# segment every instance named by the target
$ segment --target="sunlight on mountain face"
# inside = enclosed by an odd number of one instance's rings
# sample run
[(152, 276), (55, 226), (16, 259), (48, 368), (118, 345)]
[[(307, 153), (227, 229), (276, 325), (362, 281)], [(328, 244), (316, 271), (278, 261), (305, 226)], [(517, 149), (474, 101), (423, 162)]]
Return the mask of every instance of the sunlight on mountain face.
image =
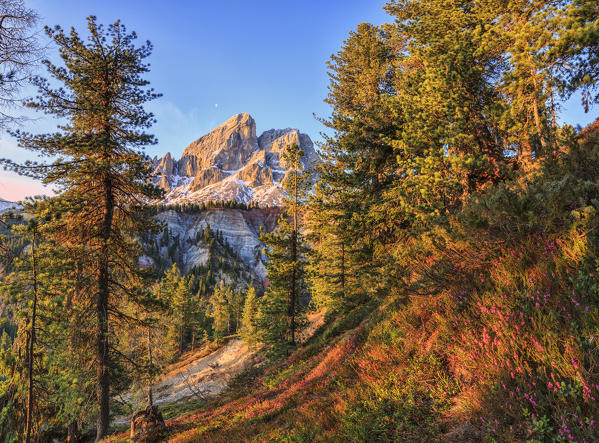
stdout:
[[(0, 367), (0, 441), (149, 442), (311, 441), (492, 442), (599, 442), (599, 283), (599, 119), (595, 119), (599, 95), (597, 0), (533, 2), (426, 0), (388, 1), (377, 15), (369, 2), (248, 2), (224, 6), (217, 2), (179, 2), (161, 10), (132, 2), (84, 2), (98, 11), (82, 26), (77, 15), (82, 2), (49, 0), (36, 11), (24, 0), (0, 0), (0, 128), (9, 134), (0, 141)], [(320, 54), (341, 26), (344, 31), (326, 65)], [(249, 113), (230, 114), (249, 108), (262, 124), (300, 128), (259, 130)], [(118, 10), (128, 19), (104, 25), (99, 18)], [(313, 112), (327, 111), (309, 123), (305, 118), (307, 102)], [(39, 183), (47, 184), (43, 197), (20, 199), (40, 191)], [(122, 24), (131, 20), (142, 38)], [(26, 95), (27, 114), (17, 113)], [(289, 19), (311, 26), (288, 27)], [(146, 38), (157, 35), (156, 49)]]
[(280, 160), (280, 154), (288, 145), (297, 144), (304, 152), (302, 163), (304, 168), (312, 169), (319, 160), (310, 137), (296, 129), (269, 130), (257, 137), (255, 120), (248, 114), (238, 114), (189, 145), (185, 150), (180, 160), (174, 160), (168, 152), (162, 159), (155, 158), (152, 163), (156, 177), (154, 182), (167, 192), (165, 201), (173, 204), (204, 203), (211, 201), (237, 201), (241, 203), (270, 207), (281, 206), (284, 194), (280, 185), (286, 174), (285, 164)]

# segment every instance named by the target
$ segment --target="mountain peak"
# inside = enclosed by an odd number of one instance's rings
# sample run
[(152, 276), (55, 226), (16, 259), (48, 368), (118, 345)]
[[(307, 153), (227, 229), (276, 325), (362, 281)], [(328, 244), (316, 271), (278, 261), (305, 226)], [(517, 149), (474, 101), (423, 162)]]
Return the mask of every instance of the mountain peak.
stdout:
[(286, 173), (286, 166), (280, 162), (279, 155), (287, 145), (298, 144), (304, 152), (303, 167), (311, 168), (318, 158), (310, 137), (296, 129), (271, 129), (256, 137), (256, 122), (249, 113), (239, 113), (230, 118), (207, 134), (192, 142), (184, 151), (181, 159), (177, 161), (168, 154), (152, 162), (156, 176), (154, 182), (167, 191), (166, 203), (198, 203), (210, 201), (229, 201), (234, 200), (244, 203), (256, 202), (268, 206), (277, 206), (282, 202), (283, 194), (280, 184)]
[(230, 118), (221, 125), (219, 126), (232, 125), (237, 124), (242, 126), (245, 125), (254, 125), (255, 127), (255, 122), (252, 116), (248, 113), (238, 113)]
[(248, 113), (241, 113), (232, 117), (222, 124), (218, 126), (209, 133), (192, 142), (183, 152), (183, 157), (194, 156), (199, 160), (198, 169), (204, 169), (213, 165), (228, 169), (238, 169), (248, 158), (251, 153), (257, 148), (256, 125), (254, 120)]

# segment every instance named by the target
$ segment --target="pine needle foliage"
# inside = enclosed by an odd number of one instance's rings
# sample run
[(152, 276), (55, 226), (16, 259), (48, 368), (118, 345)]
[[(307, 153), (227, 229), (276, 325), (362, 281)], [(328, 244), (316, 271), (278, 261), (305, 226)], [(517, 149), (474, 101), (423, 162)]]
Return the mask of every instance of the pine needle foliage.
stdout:
[(56, 65), (49, 61), (44, 62), (53, 83), (38, 76), (33, 81), (39, 92), (37, 97), (26, 102), (27, 106), (65, 120), (58, 132), (46, 134), (14, 133), (21, 147), (55, 159), (51, 163), (28, 162), (22, 165), (7, 161), (3, 162), (20, 174), (40, 179), (56, 188), (55, 210), (60, 216), (52, 236), (57, 243), (70, 247), (78, 246), (85, 250), (84, 274), (95, 277), (88, 279), (85, 294), (93, 301), (95, 321), (95, 340), (94, 361), (98, 413), (97, 440), (105, 436), (108, 429), (111, 376), (117, 356), (113, 342), (114, 324), (127, 321), (120, 308), (122, 301), (135, 299), (137, 295), (139, 246), (135, 234), (151, 229), (151, 220), (143, 213), (146, 202), (162, 194), (151, 184), (148, 158), (143, 153), (143, 147), (155, 143), (154, 136), (145, 132), (154, 122), (154, 116), (143, 109), (145, 103), (158, 97), (142, 76), (150, 70), (145, 60), (151, 53), (152, 45), (148, 42), (136, 47), (136, 33), (129, 33), (119, 21), (107, 27), (98, 24), (94, 16), (88, 18), (88, 40), (83, 40), (74, 28), (67, 32), (59, 27), (46, 28), (47, 35), (58, 47), (63, 65)]

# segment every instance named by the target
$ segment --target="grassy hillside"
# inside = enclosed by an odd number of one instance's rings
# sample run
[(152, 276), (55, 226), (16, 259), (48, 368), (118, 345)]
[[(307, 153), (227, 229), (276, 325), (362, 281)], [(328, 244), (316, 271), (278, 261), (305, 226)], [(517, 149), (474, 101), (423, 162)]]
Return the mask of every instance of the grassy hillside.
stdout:
[(170, 441), (582, 441), (596, 441), (599, 386), (598, 314), (599, 310), (597, 214), (597, 146), (594, 140), (573, 146), (567, 157), (544, 165), (543, 170), (493, 189), (473, 200), (447, 231), (437, 230), (407, 245), (397, 256), (411, 271), (401, 290), (329, 312), (325, 323), (308, 342), (289, 357), (270, 366), (255, 366), (241, 375), (225, 395), (168, 422)]

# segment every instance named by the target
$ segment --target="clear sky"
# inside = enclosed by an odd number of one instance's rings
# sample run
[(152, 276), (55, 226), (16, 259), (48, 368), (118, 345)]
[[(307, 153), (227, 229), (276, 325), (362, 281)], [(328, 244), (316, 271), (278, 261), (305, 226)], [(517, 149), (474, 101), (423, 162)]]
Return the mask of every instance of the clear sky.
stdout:
[[(248, 112), (256, 119), (258, 132), (273, 128), (296, 127), (318, 141), (322, 127), (312, 115), (327, 116), (330, 108), (323, 101), (327, 93), (326, 60), (338, 50), (349, 32), (361, 22), (382, 23), (390, 20), (382, 9), (386, 0), (194, 0), (25, 0), (28, 6), (38, 11), (42, 25), (60, 25), (64, 28), (76, 27), (81, 35), (86, 35), (86, 16), (97, 15), (99, 23), (110, 23), (119, 18), (129, 29), (137, 32), (141, 40), (150, 39), (155, 46), (148, 78), (154, 88), (165, 95), (149, 106), (159, 120), (153, 129), (160, 142), (148, 150), (148, 154), (161, 156), (168, 151), (178, 157), (188, 144), (238, 112)], [(31, 194), (48, 193), (41, 185), (0, 170), (0, 198), (16, 201)], [(8, 135), (0, 134), (0, 156), (20, 161), (29, 158)], [(46, 117), (29, 123), (27, 129), (37, 132), (54, 131), (56, 122)], [(584, 124), (592, 121), (597, 112), (581, 116), (576, 105), (576, 113), (564, 112), (564, 120)], [(56, 61), (56, 48), (48, 47), (48, 57)]]
[[(97, 15), (99, 23), (110, 23), (119, 18), (129, 29), (137, 32), (140, 41), (151, 40), (154, 46), (148, 78), (153, 87), (164, 96), (149, 106), (159, 121), (152, 129), (160, 143), (147, 151), (151, 156), (162, 155), (168, 151), (178, 157), (188, 144), (238, 112), (248, 112), (256, 119), (258, 132), (273, 128), (297, 127), (317, 141), (322, 127), (312, 115), (326, 116), (330, 110), (323, 100), (327, 93), (326, 60), (339, 49), (348, 32), (362, 22), (382, 23), (388, 19), (382, 8), (385, 0), (257, 0), (253, 1), (243, 0), (25, 0), (28, 6), (39, 12), (42, 25), (59, 25), (67, 29), (73, 26), (84, 36), (86, 31), (86, 16)], [(0, 170), (0, 198), (14, 201), (29, 195), (47, 192), (41, 185)], [(28, 158), (8, 135), (0, 135), (0, 156), (20, 160)], [(34, 131), (52, 131), (56, 123), (45, 117), (29, 124), (27, 129)], [(56, 48), (49, 47), (48, 57), (56, 60)]]

